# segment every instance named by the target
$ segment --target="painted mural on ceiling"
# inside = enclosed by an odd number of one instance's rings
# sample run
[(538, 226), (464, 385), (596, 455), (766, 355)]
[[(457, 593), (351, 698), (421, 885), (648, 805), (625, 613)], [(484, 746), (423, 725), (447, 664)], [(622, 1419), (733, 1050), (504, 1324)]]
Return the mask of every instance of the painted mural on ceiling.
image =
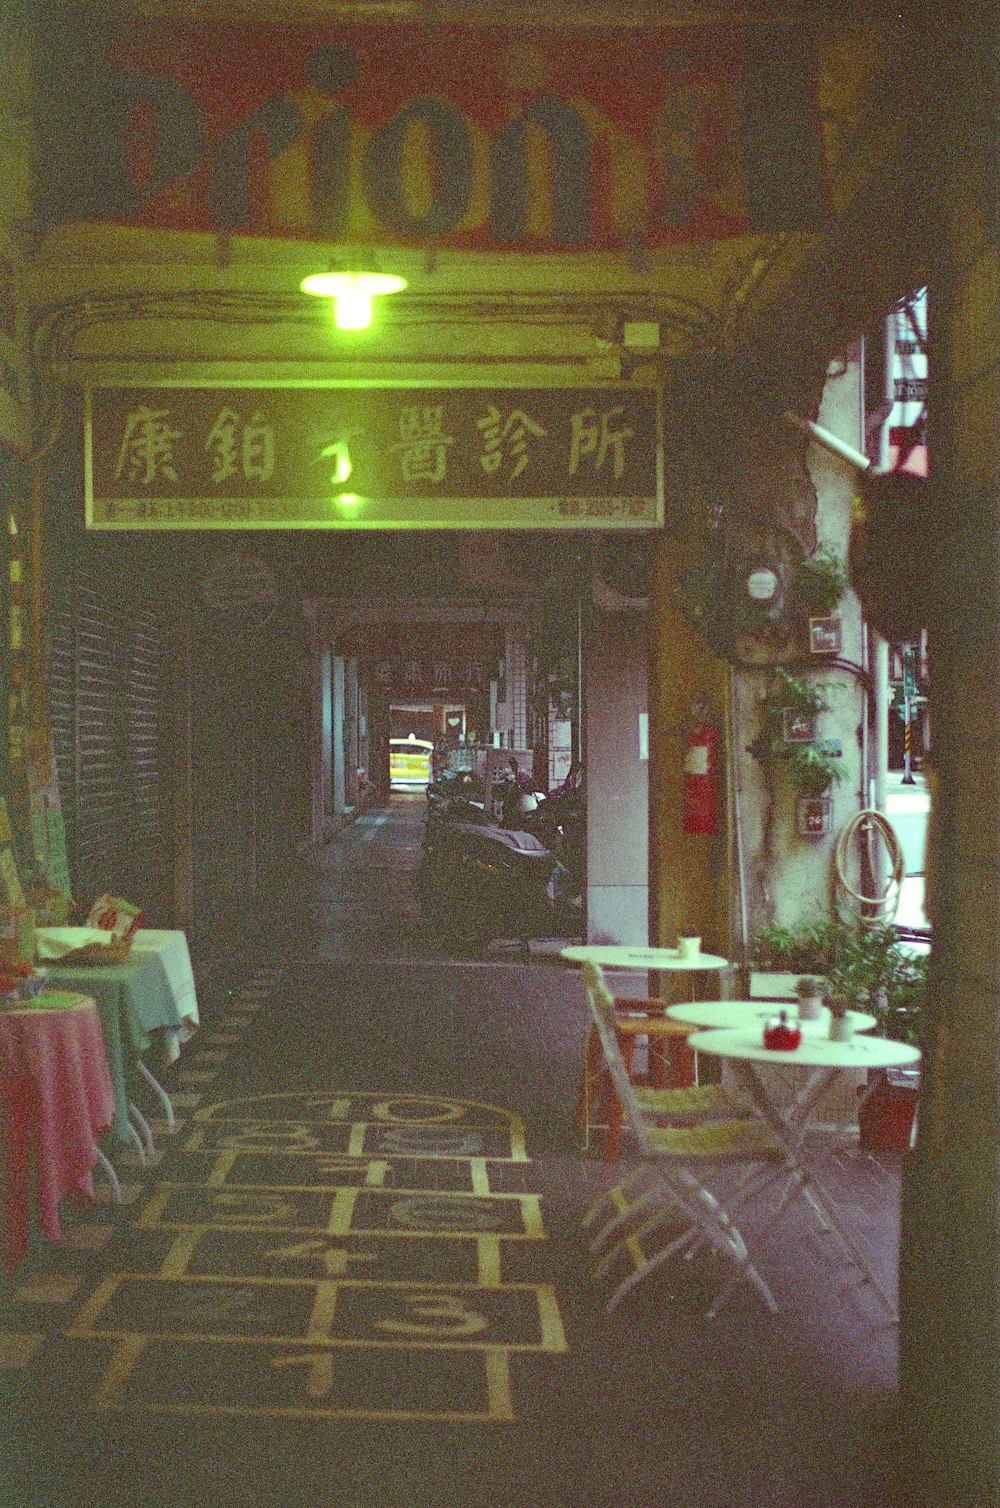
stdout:
[(805, 28), (741, 27), (553, 27), (355, 24), (305, 28), (184, 22), (136, 16), (110, 23), (102, 36), (93, 22), (59, 25), (38, 59), (42, 95), (37, 206), (41, 223), (104, 222), (169, 230), (479, 251), (621, 251), (819, 228), (829, 203), (810, 33)]

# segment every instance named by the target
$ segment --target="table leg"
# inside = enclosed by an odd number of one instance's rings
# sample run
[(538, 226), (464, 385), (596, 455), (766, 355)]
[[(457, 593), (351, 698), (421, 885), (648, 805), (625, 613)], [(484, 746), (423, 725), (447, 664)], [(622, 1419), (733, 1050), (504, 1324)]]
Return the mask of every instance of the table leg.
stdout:
[(100, 1148), (95, 1144), (93, 1149), (97, 1163), (101, 1166), (110, 1183), (114, 1200), (120, 1205), (123, 1201), (121, 1185), (113, 1166)]
[(736, 1076), (751, 1098), (762, 1117), (780, 1139), (785, 1149), (785, 1162), (791, 1177), (791, 1182), (766, 1228), (771, 1229), (797, 1191), (804, 1194), (824, 1229), (834, 1237), (848, 1261), (861, 1275), (862, 1283), (871, 1287), (890, 1319), (895, 1322), (898, 1318), (896, 1306), (879, 1284), (856, 1244), (843, 1228), (831, 1198), (827, 1193), (813, 1166), (800, 1153), (808, 1129), (810, 1113), (840, 1072), (836, 1069), (821, 1069), (811, 1074), (788, 1110), (782, 1113), (771, 1104), (763, 1081), (750, 1062), (733, 1059), (731, 1064)]
[(150, 1126), (138, 1107), (133, 1101), (129, 1101), (129, 1114), (142, 1140), (146, 1156), (151, 1158), (155, 1153), (155, 1144)]
[(138, 1067), (140, 1072), (150, 1086), (159, 1097), (162, 1103), (168, 1127), (172, 1130), (175, 1125), (175, 1115), (169, 1094), (156, 1079), (142, 1060), (138, 1058)]

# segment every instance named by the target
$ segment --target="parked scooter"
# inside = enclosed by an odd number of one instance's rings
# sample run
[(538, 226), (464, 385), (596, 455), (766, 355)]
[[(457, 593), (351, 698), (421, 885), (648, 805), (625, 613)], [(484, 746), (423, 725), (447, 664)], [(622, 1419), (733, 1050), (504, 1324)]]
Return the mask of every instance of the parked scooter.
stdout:
[(577, 900), (581, 897), (584, 883), (586, 831), (586, 816), (584, 790), (582, 780), (575, 786), (542, 798), (531, 809), (520, 814), (520, 823), (525, 830), (535, 835), (556, 855), (562, 870), (562, 885), (567, 897)]
[(427, 787), (428, 811), (428, 822), (443, 819), (488, 823), (494, 821), (490, 793), (481, 781), (471, 773), (445, 770)]
[(537, 837), (523, 831), (511, 831), (493, 824), (446, 819), (427, 822), (417, 879), (421, 908), (426, 921), (448, 943), (464, 951), (481, 951), (498, 936), (518, 939), (527, 953), (529, 937), (552, 934), (557, 903), (556, 858)]
[(500, 820), (505, 827), (530, 833), (540, 839), (545, 846), (556, 855), (561, 867), (560, 881), (563, 892), (570, 898), (579, 899), (583, 890), (586, 825), (583, 773), (578, 767), (568, 780), (547, 796), (522, 783), (506, 787)]
[(583, 882), (584, 818), (582, 781), (548, 798), (514, 777), (513, 768), (489, 789), (469, 775), (440, 780), (431, 791), (418, 882), (422, 910), (430, 925), (452, 944), (467, 950), (484, 948), (494, 937), (518, 937), (526, 950), (529, 936), (576, 935)]

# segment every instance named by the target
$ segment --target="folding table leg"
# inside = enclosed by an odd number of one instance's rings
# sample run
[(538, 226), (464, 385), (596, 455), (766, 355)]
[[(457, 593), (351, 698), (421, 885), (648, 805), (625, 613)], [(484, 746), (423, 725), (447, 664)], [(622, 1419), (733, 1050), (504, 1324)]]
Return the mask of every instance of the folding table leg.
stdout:
[(155, 1144), (151, 1129), (147, 1121), (135, 1103), (129, 1100), (128, 1108), (129, 1114), (143, 1142), (145, 1151), (147, 1157), (152, 1157), (156, 1152)]
[(121, 1204), (123, 1200), (121, 1185), (113, 1166), (99, 1147), (95, 1143), (93, 1149), (97, 1162), (102, 1168), (109, 1181), (112, 1190), (112, 1194), (115, 1202)]
[(175, 1125), (175, 1119), (173, 1107), (169, 1094), (155, 1078), (143, 1061), (139, 1058), (138, 1063), (139, 1071), (162, 1102), (168, 1127), (172, 1130)]

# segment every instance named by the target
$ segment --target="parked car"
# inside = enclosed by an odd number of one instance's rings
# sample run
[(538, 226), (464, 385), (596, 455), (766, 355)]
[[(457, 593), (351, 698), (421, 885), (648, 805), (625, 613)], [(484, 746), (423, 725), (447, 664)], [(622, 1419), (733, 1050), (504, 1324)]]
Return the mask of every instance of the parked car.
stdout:
[(430, 778), (430, 758), (433, 747), (433, 741), (411, 737), (405, 738), (392, 738), (389, 742), (390, 766), (390, 787), (415, 789), (426, 788)]

